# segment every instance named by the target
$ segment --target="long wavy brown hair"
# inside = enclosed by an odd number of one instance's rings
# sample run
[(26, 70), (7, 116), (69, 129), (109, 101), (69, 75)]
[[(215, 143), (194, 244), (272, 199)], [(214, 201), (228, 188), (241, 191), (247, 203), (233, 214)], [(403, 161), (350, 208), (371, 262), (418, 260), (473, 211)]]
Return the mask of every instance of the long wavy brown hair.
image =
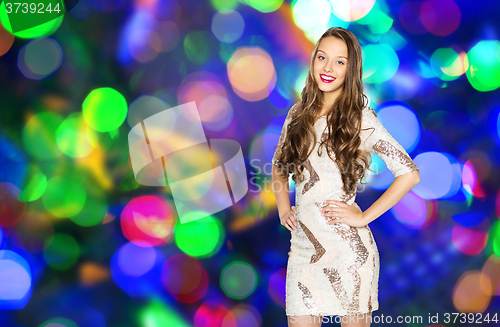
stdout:
[(361, 140), (360, 136), (362, 116), (362, 111), (368, 103), (368, 99), (364, 94), (362, 80), (362, 56), (361, 47), (357, 38), (352, 32), (340, 27), (331, 27), (318, 40), (312, 53), (309, 70), (304, 87), (301, 94), (302, 99), (296, 107), (287, 131), (282, 150), (277, 159), (280, 164), (277, 170), (282, 177), (287, 178), (290, 173), (294, 174), (293, 178), (296, 183), (304, 180), (303, 172), (306, 161), (312, 152), (317, 141), (314, 125), (323, 105), (323, 93), (320, 89), (314, 77), (314, 63), (321, 40), (326, 37), (332, 36), (342, 40), (346, 43), (348, 52), (347, 70), (342, 92), (330, 109), (327, 118), (328, 131), (327, 137), (322, 139), (318, 149), (318, 155), (322, 155), (322, 147), (326, 147), (328, 156), (336, 162), (341, 174), (345, 194), (353, 193), (358, 184), (362, 181), (371, 159), (371, 153), (360, 149)]

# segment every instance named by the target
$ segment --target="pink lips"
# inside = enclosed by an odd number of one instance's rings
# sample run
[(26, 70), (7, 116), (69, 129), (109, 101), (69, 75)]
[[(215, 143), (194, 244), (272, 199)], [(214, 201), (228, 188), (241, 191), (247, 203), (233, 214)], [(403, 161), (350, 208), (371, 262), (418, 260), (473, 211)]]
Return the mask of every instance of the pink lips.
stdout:
[[(324, 74), (320, 74), (320, 76), (321, 80), (325, 83), (331, 83), (331, 82), (335, 81), (336, 78), (332, 76)], [(323, 76), (333, 78), (332, 80), (327, 80), (323, 78)]]

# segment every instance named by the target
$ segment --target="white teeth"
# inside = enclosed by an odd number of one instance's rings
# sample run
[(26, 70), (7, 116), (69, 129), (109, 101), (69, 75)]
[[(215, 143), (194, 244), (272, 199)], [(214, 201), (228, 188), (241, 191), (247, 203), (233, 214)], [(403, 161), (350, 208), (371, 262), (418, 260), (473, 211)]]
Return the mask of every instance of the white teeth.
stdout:
[(334, 80), (334, 78), (323, 76), (325, 75), (321, 75), (322, 78), (326, 80)]

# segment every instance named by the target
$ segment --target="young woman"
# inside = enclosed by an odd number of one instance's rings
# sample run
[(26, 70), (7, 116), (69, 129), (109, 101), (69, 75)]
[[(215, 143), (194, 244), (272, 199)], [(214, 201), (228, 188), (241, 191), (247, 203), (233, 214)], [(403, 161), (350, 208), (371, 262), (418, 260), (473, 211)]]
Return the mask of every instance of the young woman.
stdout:
[[(273, 185), (281, 224), (291, 231), (291, 245), (287, 266), (286, 289), (286, 311), (289, 326), (320, 326), (325, 316), (340, 316), (342, 327), (353, 326), (369, 326), (372, 312), (378, 309), (379, 256), (376, 244), (368, 224), (390, 209), (411, 189), (420, 181), (419, 170), (405, 150), (388, 132), (380, 122), (375, 111), (367, 106), (367, 97), (363, 94), (362, 75), (362, 54), (359, 42), (353, 33), (343, 28), (330, 28), (321, 37), (315, 45), (301, 101), (296, 103), (288, 112), (273, 159)], [(380, 156), (396, 178), (380, 198), (364, 211), (354, 202), (358, 185), (369, 168), (372, 151)], [(293, 174), (296, 190), (296, 207), (290, 207), (288, 179), (289, 174)]]

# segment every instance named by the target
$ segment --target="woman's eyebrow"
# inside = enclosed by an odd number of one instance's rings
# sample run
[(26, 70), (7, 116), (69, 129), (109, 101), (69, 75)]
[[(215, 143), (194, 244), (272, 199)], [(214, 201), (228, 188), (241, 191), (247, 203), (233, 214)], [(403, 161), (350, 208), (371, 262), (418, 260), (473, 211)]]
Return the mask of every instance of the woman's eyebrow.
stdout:
[[(347, 59), (347, 57), (343, 56), (336, 56), (339, 58), (343, 58)], [(326, 54), (326, 52), (322, 50), (320, 50), (318, 48), (318, 53), (320, 51)]]

